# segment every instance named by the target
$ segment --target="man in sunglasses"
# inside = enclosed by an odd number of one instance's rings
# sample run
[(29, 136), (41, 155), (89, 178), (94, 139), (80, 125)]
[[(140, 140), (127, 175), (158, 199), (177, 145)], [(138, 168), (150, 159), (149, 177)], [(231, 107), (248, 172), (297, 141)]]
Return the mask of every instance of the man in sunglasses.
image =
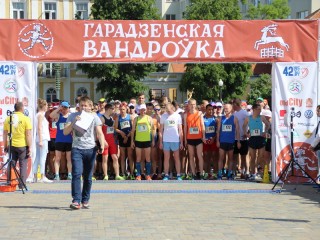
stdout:
[(68, 135), (64, 135), (63, 132), (64, 126), (65, 128), (66, 121), (70, 113), (69, 112), (69, 108), (70, 106), (68, 102), (64, 101), (63, 100), (58, 108), (51, 112), (49, 116), (56, 122), (57, 130), (55, 145), (55, 162), (54, 160), (55, 175), (54, 180), (60, 180), (60, 176), (59, 173), (62, 154), (65, 154), (67, 162), (67, 170), (68, 172), (67, 179), (70, 180), (72, 179), (72, 169), (71, 158), (72, 140), (72, 136), (70, 132)]

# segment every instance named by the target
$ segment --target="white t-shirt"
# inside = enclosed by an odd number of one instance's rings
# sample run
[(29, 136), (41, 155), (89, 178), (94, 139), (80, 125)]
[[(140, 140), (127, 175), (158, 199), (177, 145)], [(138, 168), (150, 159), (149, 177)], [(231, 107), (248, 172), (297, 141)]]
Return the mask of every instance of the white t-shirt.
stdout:
[(243, 138), (244, 133), (243, 130), (243, 126), (245, 119), (249, 116), (248, 112), (242, 109), (238, 111), (236, 111), (232, 114), (236, 117), (237, 117), (239, 125), (240, 131), (240, 139), (234, 139), (237, 140), (246, 140), (244, 139)]
[(163, 142), (180, 142), (179, 135), (179, 131), (178, 126), (182, 124), (182, 122), (180, 114), (176, 113), (174, 113), (170, 115), (168, 113), (164, 113), (161, 117), (160, 120), (160, 124), (163, 124), (164, 129), (163, 134)]

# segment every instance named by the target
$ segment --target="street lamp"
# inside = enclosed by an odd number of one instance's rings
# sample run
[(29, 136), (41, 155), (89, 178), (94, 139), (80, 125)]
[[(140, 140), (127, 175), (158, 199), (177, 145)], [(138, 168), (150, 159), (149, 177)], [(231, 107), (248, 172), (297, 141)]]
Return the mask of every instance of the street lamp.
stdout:
[(222, 103), (222, 90), (223, 84), (224, 84), (222, 80), (220, 79), (218, 83), (220, 91), (220, 100)]

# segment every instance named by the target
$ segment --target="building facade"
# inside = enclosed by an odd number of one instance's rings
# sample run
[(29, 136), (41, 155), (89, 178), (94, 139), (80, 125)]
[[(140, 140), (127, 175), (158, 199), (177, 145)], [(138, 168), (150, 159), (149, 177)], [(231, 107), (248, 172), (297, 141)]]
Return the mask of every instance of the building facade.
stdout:
[[(289, 16), (288, 15), (288, 19), (305, 19), (308, 15), (317, 10), (320, 8), (320, 0), (288, 0), (288, 4), (291, 10), (291, 12)], [(243, 4), (239, 1), (240, 10), (242, 14), (243, 18), (246, 18), (249, 8), (250, 3), (251, 4), (255, 6), (258, 6), (258, 4), (264, 5), (269, 4), (271, 4), (273, 0), (247, 0), (247, 3)]]

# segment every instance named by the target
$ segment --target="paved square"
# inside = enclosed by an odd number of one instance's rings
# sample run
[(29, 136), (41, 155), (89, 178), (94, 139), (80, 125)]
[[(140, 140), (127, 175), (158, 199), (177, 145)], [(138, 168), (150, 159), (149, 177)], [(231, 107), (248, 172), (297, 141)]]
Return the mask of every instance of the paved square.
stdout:
[(161, 239), (165, 240), (188, 239), (319, 239), (320, 231), (320, 194), (317, 189), (310, 185), (285, 185), (285, 190), (280, 194), (271, 191), (272, 185), (237, 181), (188, 181), (178, 182), (174, 181), (164, 182), (160, 181), (146, 182), (126, 181), (120, 182), (110, 181), (106, 182), (100, 181), (94, 182), (90, 203), (91, 209), (70, 210), (69, 205), (71, 201), (70, 182), (62, 181), (57, 183), (47, 184), (41, 183), (29, 184), (30, 190), (24, 195), (19, 191), (12, 193), (0, 193), (0, 239)]

